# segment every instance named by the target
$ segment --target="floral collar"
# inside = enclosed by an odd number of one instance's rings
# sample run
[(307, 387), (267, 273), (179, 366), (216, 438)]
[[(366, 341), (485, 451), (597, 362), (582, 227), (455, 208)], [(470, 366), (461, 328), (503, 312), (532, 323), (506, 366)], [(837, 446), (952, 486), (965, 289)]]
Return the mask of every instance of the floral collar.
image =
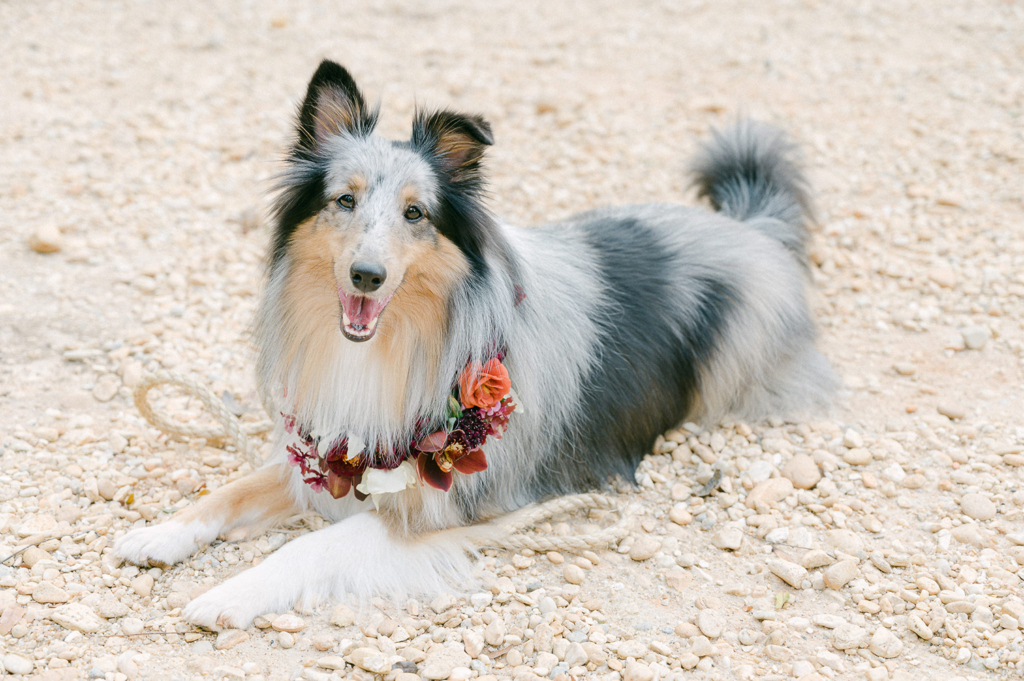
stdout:
[(444, 420), (419, 419), (410, 440), (404, 445), (376, 444), (371, 457), (364, 441), (352, 433), (330, 441), (314, 435), (291, 415), (282, 413), (286, 432), (294, 437), (287, 447), (289, 464), (300, 467), (304, 482), (318, 492), (326, 490), (335, 498), (343, 498), (353, 487), (355, 496), (361, 500), (370, 495), (399, 492), (416, 484), (426, 484), (443, 491), (449, 490), (453, 480), (452, 471), (470, 475), (487, 469), (487, 461), (482, 447), (490, 436), (501, 438), (518, 403), (507, 370), (502, 363), (505, 354), (500, 351), (486, 363), (471, 361), (464, 368), (449, 395)]

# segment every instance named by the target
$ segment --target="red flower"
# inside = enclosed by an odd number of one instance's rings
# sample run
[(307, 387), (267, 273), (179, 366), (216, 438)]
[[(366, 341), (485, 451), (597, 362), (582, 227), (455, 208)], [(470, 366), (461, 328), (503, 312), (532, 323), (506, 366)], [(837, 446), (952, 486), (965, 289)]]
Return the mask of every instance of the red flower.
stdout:
[(324, 486), (335, 499), (345, 497), (353, 485), (353, 478), (360, 476), (366, 467), (365, 457), (358, 457), (353, 460), (347, 460), (348, 446), (347, 438), (342, 438), (332, 443), (325, 457), (320, 460), (322, 470), (326, 468), (326, 480)]
[(479, 407), (486, 410), (492, 407), (508, 394), (511, 388), (511, 381), (507, 370), (497, 358), (493, 358), (483, 365), (478, 361), (474, 361), (464, 369), (459, 379), (460, 400), (465, 408)]
[(417, 458), (417, 468), (420, 479), (427, 484), (443, 491), (449, 491), (453, 481), (452, 470), (468, 475), (486, 470), (487, 466), (486, 456), (480, 447), (467, 452), (463, 443), (456, 442), (437, 452), (421, 452)]
[(336, 474), (334, 471), (328, 471), (327, 476), (326, 483), (324, 487), (331, 495), (333, 498), (338, 499), (347, 495), (352, 485), (352, 478)]

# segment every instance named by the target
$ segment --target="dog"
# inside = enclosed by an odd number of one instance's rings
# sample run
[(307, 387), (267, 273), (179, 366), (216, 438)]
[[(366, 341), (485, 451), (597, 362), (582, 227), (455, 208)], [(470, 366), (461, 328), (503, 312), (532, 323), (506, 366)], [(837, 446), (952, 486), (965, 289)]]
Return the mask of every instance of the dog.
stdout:
[(258, 381), (280, 407), (270, 457), (262, 468), (213, 492), (161, 524), (131, 531), (116, 542), (116, 555), (136, 565), (172, 566), (222, 535), (266, 529), (301, 511), (317, 511), (333, 524), (295, 539), (260, 563), (190, 601), (183, 614), (198, 625), (244, 627), (262, 613), (312, 607), (334, 598), (430, 594), (468, 584), (473, 531), (505, 513), (553, 496), (605, 487), (615, 478), (632, 481), (637, 466), (660, 433), (685, 420), (713, 423), (727, 415), (749, 419), (827, 406), (837, 384), (828, 362), (814, 347), (815, 332), (806, 299), (809, 192), (788, 137), (766, 124), (742, 121), (715, 135), (693, 162), (696, 188), (715, 210), (661, 204), (600, 208), (551, 225), (525, 229), (502, 222), (486, 209), (483, 157), (494, 136), (485, 119), (448, 110), (416, 111), (409, 141), (389, 141), (373, 134), (380, 109), (368, 106), (348, 70), (325, 59), (309, 82), (275, 204), (276, 229), (255, 330)]

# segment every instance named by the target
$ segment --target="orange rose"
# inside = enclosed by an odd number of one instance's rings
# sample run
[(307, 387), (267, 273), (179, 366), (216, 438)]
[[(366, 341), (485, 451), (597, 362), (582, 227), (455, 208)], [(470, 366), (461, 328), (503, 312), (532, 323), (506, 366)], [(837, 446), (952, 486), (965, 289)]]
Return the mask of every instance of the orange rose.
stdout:
[(478, 361), (473, 362), (465, 368), (459, 380), (461, 402), (465, 408), (478, 407), (486, 410), (492, 407), (508, 394), (511, 388), (511, 383), (507, 370), (497, 358), (493, 358), (483, 365)]

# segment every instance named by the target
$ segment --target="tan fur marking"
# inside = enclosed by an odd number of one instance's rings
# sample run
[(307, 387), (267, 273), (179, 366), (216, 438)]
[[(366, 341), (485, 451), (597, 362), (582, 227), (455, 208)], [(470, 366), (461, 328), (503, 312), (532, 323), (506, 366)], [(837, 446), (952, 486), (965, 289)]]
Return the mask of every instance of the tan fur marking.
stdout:
[(406, 207), (418, 201), (419, 199), (419, 194), (416, 188), (411, 185), (407, 185), (400, 190), (399, 199), (403, 207)]
[(297, 355), (303, 359), (295, 397), (298, 401), (315, 400), (318, 392), (322, 388), (320, 380), (332, 358), (332, 349), (339, 340), (339, 302), (336, 288), (332, 252), (332, 240), (340, 238), (328, 228), (318, 229), (314, 218), (301, 225), (294, 233), (289, 250), (290, 271), (283, 295), (284, 325), (288, 330), (288, 339), (285, 351), (285, 366), (293, 366)]
[(201, 498), (199, 502), (176, 513), (171, 519), (182, 523), (197, 522), (221, 524), (223, 533), (241, 525), (254, 526), (267, 526), (279, 523), (297, 509), (287, 487), (287, 472), (282, 466), (267, 466), (228, 484)]
[[(441, 235), (435, 244), (418, 242), (409, 249), (411, 263), (400, 286), (380, 321), (381, 327), (378, 331), (381, 350), (388, 355), (394, 382), (404, 385), (411, 370), (409, 359), (413, 357), (412, 348), (417, 339), (427, 352), (427, 376), (436, 376), (440, 361), (447, 318), (447, 302), (457, 282), (469, 275), (469, 265), (462, 253), (450, 240)], [(428, 386), (427, 390), (433, 390), (435, 386)]]
[(368, 185), (367, 179), (360, 175), (353, 175), (349, 180), (348, 184), (353, 193), (357, 195), (362, 194), (366, 189)]

